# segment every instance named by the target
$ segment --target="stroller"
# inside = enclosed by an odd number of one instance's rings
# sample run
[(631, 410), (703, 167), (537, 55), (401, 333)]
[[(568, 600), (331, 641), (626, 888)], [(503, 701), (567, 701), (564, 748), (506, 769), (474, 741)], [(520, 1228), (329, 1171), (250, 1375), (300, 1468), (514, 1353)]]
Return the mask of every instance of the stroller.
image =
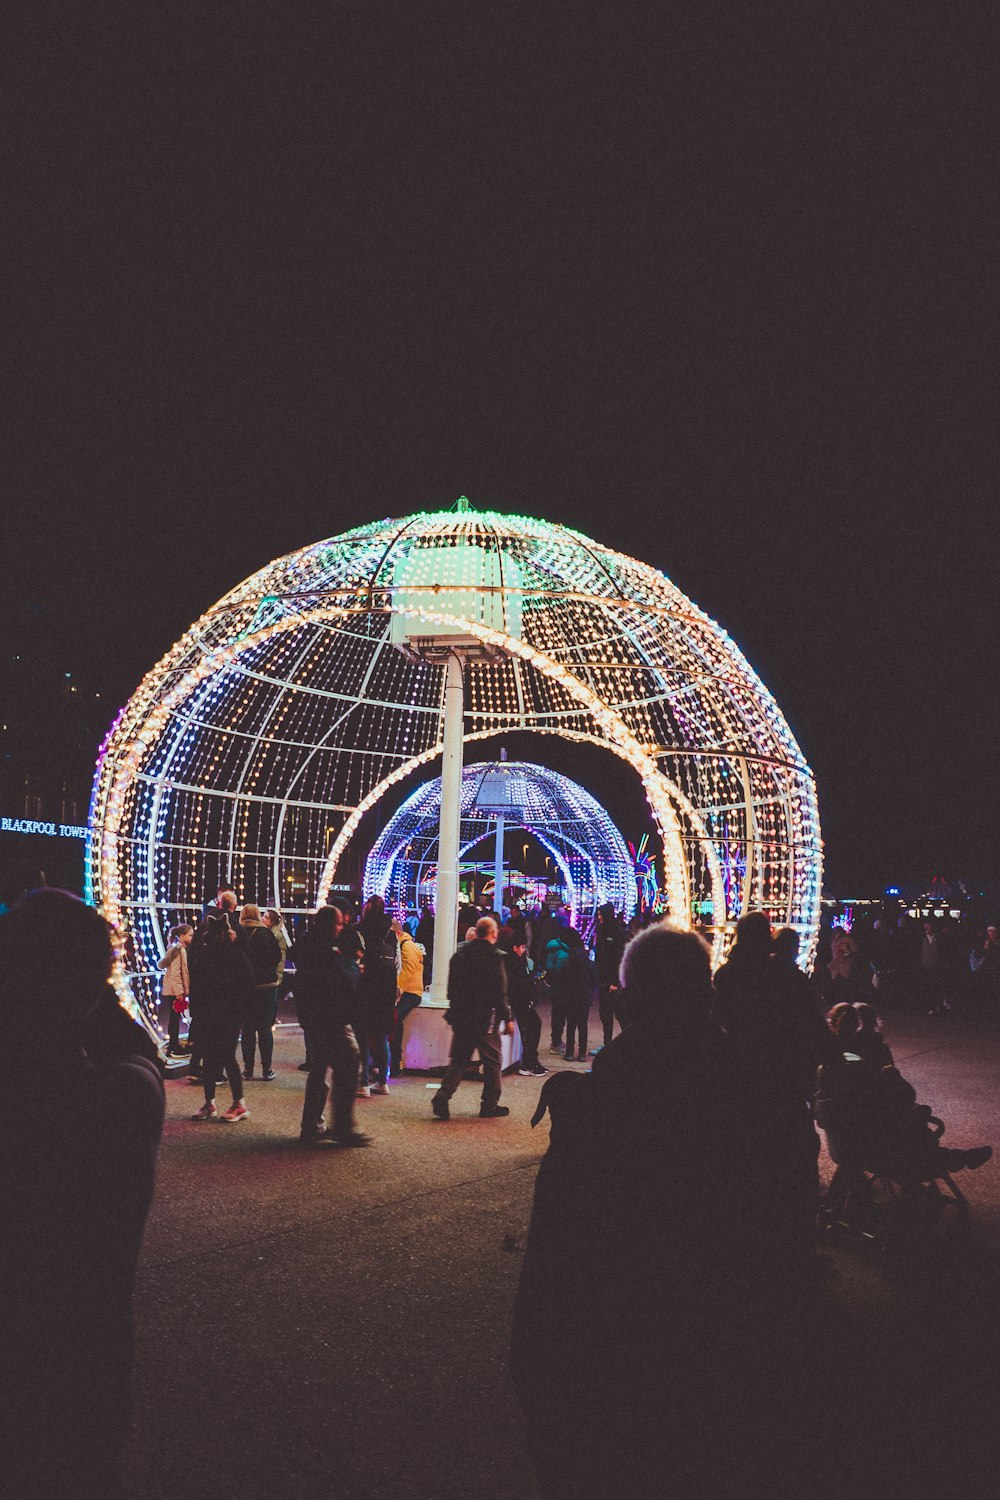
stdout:
[(835, 1173), (821, 1206), (821, 1222), (829, 1228), (843, 1226), (884, 1251), (899, 1248), (914, 1237), (931, 1232), (948, 1218), (959, 1233), (966, 1233), (970, 1218), (968, 1201), (950, 1174), (964, 1167), (978, 1167), (993, 1154), (990, 1147), (961, 1150), (941, 1147), (944, 1125), (927, 1106), (917, 1105), (915, 1092), (894, 1067), (875, 1073), (855, 1054), (845, 1053), (842, 1065), (822, 1067), (813, 1116), (825, 1134)]

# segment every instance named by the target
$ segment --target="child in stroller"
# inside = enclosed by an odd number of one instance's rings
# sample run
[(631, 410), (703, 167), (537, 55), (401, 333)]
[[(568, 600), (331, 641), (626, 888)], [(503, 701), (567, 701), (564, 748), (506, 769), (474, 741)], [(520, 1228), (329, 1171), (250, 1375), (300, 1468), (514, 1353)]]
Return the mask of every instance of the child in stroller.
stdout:
[(943, 1181), (964, 1218), (968, 1205), (950, 1175), (962, 1169), (977, 1169), (992, 1157), (992, 1147), (961, 1148), (945, 1147), (940, 1142), (945, 1127), (928, 1106), (918, 1104), (914, 1087), (892, 1065), (873, 1072), (858, 1056), (846, 1052), (842, 1064), (822, 1067), (814, 1118), (826, 1134), (828, 1151), (837, 1168), (822, 1205), (827, 1221), (843, 1220), (876, 1238), (872, 1179), (881, 1179), (894, 1191), (898, 1186), (904, 1206), (926, 1205), (928, 1192), (938, 1207), (947, 1201), (937, 1184)]

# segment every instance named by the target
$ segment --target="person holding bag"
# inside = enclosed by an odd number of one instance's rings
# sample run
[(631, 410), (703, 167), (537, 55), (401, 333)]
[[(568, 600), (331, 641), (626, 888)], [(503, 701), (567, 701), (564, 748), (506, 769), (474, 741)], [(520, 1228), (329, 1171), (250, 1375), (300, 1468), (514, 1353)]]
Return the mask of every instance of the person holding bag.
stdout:
[(161, 994), (164, 1001), (168, 1003), (168, 1056), (183, 1056), (189, 1049), (181, 1046), (179, 1035), (181, 1018), (188, 1009), (190, 982), (187, 950), (193, 938), (193, 927), (183, 923), (170, 929), (168, 949), (158, 965), (164, 974), (161, 986)]

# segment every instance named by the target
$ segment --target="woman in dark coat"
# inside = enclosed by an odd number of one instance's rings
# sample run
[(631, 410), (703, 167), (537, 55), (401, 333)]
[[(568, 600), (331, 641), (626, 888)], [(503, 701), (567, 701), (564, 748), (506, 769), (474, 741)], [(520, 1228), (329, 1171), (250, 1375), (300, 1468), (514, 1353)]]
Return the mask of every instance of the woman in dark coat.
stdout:
[[(361, 1053), (358, 1092), (361, 1096), (370, 1096), (369, 1077), (371, 1058), (371, 1038), (375, 1035), (381, 1049), (380, 1030), (388, 992), (383, 951), (387, 938), (392, 937), (391, 920), (386, 913), (383, 899), (375, 894), (366, 901), (358, 928), (364, 947), (363, 971), (355, 993), (355, 1013), (352, 1026)], [(391, 1014), (395, 1004), (395, 967), (393, 963), (391, 1005), (386, 1036), (391, 1028)], [(388, 1068), (388, 1043), (386, 1039), (384, 1065)], [(386, 1071), (380, 1068), (380, 1082), (385, 1083)]]
[(249, 1113), (244, 1103), (242, 1077), (235, 1052), (244, 1016), (253, 1004), (255, 988), (253, 972), (245, 953), (237, 946), (235, 934), (223, 914), (207, 916), (200, 944), (191, 949), (190, 962), (191, 997), (197, 1016), (204, 1056), (202, 1074), (205, 1103), (192, 1118), (199, 1121), (219, 1119), (215, 1103), (216, 1078), (224, 1071), (232, 1093), (232, 1104), (220, 1118), (231, 1123), (246, 1118)]
[(242, 908), (237, 942), (247, 957), (254, 975), (254, 994), (243, 1022), (241, 1042), (244, 1080), (253, 1079), (256, 1049), (259, 1040), (262, 1076), (265, 1081), (273, 1080), (273, 1028), (275, 1023), (278, 991), (277, 969), (283, 966), (282, 950), (273, 932), (264, 924), (258, 906), (249, 903)]

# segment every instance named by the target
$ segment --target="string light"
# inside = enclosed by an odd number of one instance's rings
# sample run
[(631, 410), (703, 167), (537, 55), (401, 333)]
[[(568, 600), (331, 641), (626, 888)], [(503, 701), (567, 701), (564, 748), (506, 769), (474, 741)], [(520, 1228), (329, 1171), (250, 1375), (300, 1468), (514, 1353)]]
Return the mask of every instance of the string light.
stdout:
[(565, 528), (528, 517), (466, 508), (377, 521), (279, 559), (237, 586), (193, 625), (140, 685), (111, 728), (96, 770), (86, 862), (88, 894), (122, 932), (125, 985), (147, 1018), (156, 1012), (159, 959), (169, 926), (196, 916), (219, 879), (231, 878), (244, 899), (288, 909), (293, 886), (307, 903), (326, 898), (340, 859), (364, 815), (387, 791), (440, 756), (443, 668), (404, 651), (415, 626), (432, 638), (456, 632), (480, 642), (482, 659), (469, 662), (465, 676), (465, 740), (527, 730), (600, 745), (627, 762), (641, 779), (663, 845), (661, 880), (673, 916), (709, 926), (718, 962), (741, 913), (753, 906), (800, 931), (803, 964), (811, 965), (819, 916), (821, 845), (813, 777), (778, 707), (729, 636), (656, 570)]

